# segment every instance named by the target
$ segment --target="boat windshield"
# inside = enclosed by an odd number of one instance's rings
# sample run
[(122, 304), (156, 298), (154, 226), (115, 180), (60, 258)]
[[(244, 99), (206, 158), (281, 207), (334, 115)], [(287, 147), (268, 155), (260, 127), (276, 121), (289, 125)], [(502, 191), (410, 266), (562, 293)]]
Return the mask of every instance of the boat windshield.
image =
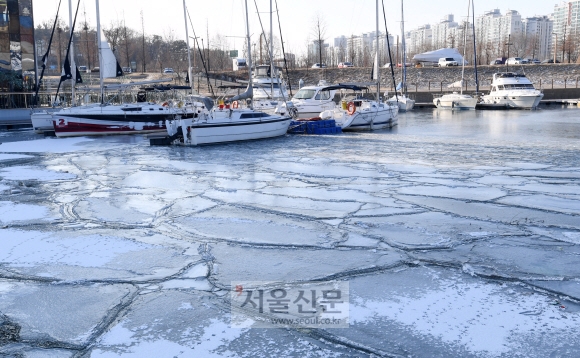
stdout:
[(534, 89), (534, 88), (533, 84), (507, 84), (505, 85), (500, 85), (499, 84), (498, 89), (502, 90), (521, 89)]
[(317, 91), (314, 89), (300, 89), (294, 96), (293, 98), (296, 99), (310, 99), (314, 96)]

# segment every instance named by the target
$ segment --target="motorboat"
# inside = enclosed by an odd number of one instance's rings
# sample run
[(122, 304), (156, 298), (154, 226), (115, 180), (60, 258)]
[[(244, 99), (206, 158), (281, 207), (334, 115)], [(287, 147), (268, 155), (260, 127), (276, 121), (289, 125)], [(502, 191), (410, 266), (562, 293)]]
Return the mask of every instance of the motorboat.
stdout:
[(495, 73), (492, 80), (490, 93), (486, 95), (482, 96), (482, 103), (490, 105), (495, 105), (508, 108), (514, 108), (533, 109), (537, 107), (544, 95), (541, 91), (536, 89), (530, 80), (523, 74), (519, 74), (511, 72)]
[(444, 109), (464, 110), (468, 110), (475, 109), (477, 102), (477, 98), (463, 93), (454, 92), (452, 93), (443, 95), (439, 97), (433, 99), (433, 103), (435, 104), (437, 108)]
[(368, 91), (367, 87), (351, 84), (339, 84), (325, 87), (319, 91), (354, 91), (354, 96), (345, 95), (341, 101), (340, 105), (320, 113), (320, 118), (324, 120), (329, 119), (334, 119), (337, 126), (341, 127), (343, 131), (352, 131), (371, 130), (386, 129), (397, 125), (398, 119), (399, 105), (368, 99), (363, 95), (362, 91)]
[(334, 99), (336, 93), (336, 89), (330, 89), (329, 85), (322, 82), (315, 86), (304, 86), (294, 95), (291, 101), (296, 110), (296, 118), (309, 118), (318, 117), (321, 112), (334, 109), (336, 106)]
[[(255, 68), (252, 79), (254, 100), (283, 100), (288, 98), (286, 87), (280, 76), (280, 70), (278, 67), (267, 65), (260, 65)], [(272, 69), (274, 70), (274, 74), (272, 74)]]

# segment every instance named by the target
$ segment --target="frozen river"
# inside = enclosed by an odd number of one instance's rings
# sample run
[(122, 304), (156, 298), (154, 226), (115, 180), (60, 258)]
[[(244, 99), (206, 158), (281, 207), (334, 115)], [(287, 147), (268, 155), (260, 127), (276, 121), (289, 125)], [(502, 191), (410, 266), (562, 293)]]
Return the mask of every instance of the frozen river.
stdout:
[[(0, 355), (23, 357), (565, 357), (580, 357), (580, 109), (544, 109), (536, 111), (491, 111), (454, 113), (426, 110), (400, 115), (399, 126), (391, 131), (330, 136), (288, 136), (271, 140), (194, 148), (153, 147), (141, 136), (127, 137), (47, 139), (27, 131), (0, 133)], [(235, 328), (231, 326), (232, 286), (239, 282), (268, 282), (269, 287), (314, 282), (348, 282), (349, 328), (315, 327), (281, 328)], [(260, 319), (249, 314), (248, 323)]]

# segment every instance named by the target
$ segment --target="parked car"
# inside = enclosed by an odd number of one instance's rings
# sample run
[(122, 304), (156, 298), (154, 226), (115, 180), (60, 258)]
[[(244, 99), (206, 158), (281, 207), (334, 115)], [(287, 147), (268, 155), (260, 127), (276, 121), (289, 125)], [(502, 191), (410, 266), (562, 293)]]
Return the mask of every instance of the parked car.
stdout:
[(499, 59), (494, 59), (496, 60), (491, 61), (490, 65), (503, 65), (505, 62), (503, 60)]
[(78, 66), (78, 68), (79, 72), (83, 73), (87, 73), (89, 72), (87, 66)]
[(316, 63), (312, 65), (311, 68), (318, 68), (318, 69), (322, 68), (326, 68), (328, 67), (324, 64)]
[(340, 63), (339, 63), (337, 67), (340, 68), (354, 67), (352, 63), (350, 62), (342, 62)]
[(122, 67), (122, 71), (126, 74), (128, 74), (132, 73), (132, 71), (131, 67)]
[(526, 64), (528, 63), (526, 59), (523, 59), (519, 57), (511, 57), (513, 58), (508, 58), (508, 60), (506, 62), (507, 65), (511, 65)]
[[(412, 65), (412, 63), (405, 63), (405, 67), (411, 67)], [(399, 63), (398, 62), (397, 67), (402, 67), (402, 65), (403, 64)]]
[(553, 59), (546, 59), (540, 62), (543, 64), (547, 64), (560, 63), (560, 61), (556, 59), (555, 63)]
[(165, 68), (163, 71), (163, 73), (174, 73), (174, 70), (171, 68)]
[(440, 58), (438, 62), (438, 66), (440, 67), (457, 66), (459, 65), (457, 61), (453, 58), (449, 57), (445, 58)]
[(92, 72), (100, 72), (100, 67), (94, 67), (92, 70)]
[(528, 62), (528, 64), (540, 64), (541, 62), (540, 60), (536, 59), (526, 59)]

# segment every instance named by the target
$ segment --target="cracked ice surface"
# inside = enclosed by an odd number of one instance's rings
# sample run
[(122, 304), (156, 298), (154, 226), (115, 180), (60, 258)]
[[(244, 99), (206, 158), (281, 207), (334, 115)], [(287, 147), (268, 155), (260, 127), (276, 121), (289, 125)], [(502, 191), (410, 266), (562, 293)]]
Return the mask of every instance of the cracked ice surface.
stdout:
[[(494, 357), (580, 356), (580, 207), (577, 202), (580, 194), (580, 129), (575, 110), (542, 110), (531, 112), (468, 112), (420, 111), (400, 115), (399, 127), (391, 131), (323, 136), (290, 136), (269, 140), (194, 148), (152, 147), (141, 136), (29, 140), (34, 134), (5, 133), (0, 155), (0, 355), (34, 357)], [(267, 286), (307, 282), (315, 280), (346, 280), (350, 288), (350, 327), (345, 329), (235, 329), (230, 327), (229, 291), (235, 282), (267, 282)]]

